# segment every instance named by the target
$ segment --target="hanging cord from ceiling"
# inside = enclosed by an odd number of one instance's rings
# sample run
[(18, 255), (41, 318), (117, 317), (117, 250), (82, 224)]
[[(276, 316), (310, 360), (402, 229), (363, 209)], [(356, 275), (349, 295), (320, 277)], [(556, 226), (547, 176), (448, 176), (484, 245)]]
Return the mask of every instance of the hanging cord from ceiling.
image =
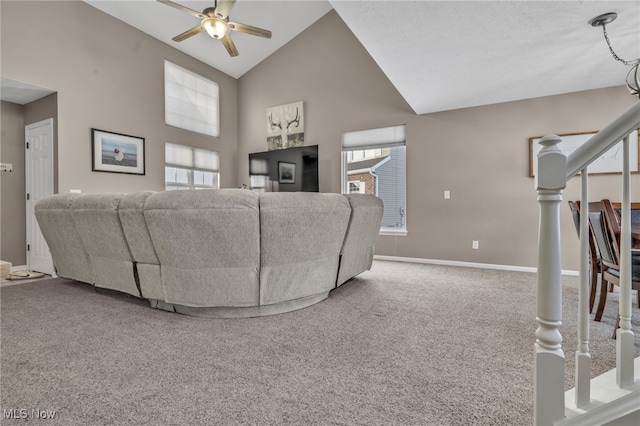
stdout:
[(614, 59), (626, 65), (631, 67), (627, 75), (625, 83), (630, 93), (635, 96), (640, 96), (640, 58), (629, 61), (620, 58), (615, 52), (611, 45), (606, 29), (606, 24), (613, 22), (617, 18), (617, 14), (614, 12), (610, 12), (596, 17), (590, 20), (589, 24), (595, 27), (600, 26), (602, 27), (605, 40)]

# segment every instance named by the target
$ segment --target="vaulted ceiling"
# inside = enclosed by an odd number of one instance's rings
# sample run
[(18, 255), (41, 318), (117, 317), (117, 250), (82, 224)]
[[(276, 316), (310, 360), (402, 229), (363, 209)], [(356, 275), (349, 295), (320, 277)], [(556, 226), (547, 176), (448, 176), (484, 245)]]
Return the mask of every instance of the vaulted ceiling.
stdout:
[[(383, 1), (298, 0), (294, 1), (238, 0), (231, 10), (231, 20), (271, 30), (274, 37), (267, 39), (234, 32), (232, 36), (240, 54), (230, 58), (221, 43), (203, 32), (180, 43), (172, 41), (172, 37), (199, 24), (198, 18), (155, 1), (112, 1), (84, 0), (89, 4), (234, 77), (238, 78), (281, 47), (333, 8), (366, 49), (416, 113), (420, 114), (620, 85), (624, 84), (628, 67), (614, 60), (604, 40), (602, 29), (591, 27), (587, 21), (605, 12), (617, 12), (618, 18), (606, 27), (612, 44), (618, 56), (628, 60), (640, 57), (640, 2), (635, 1)], [(176, 0), (181, 4), (197, 11), (213, 6), (215, 1)]]

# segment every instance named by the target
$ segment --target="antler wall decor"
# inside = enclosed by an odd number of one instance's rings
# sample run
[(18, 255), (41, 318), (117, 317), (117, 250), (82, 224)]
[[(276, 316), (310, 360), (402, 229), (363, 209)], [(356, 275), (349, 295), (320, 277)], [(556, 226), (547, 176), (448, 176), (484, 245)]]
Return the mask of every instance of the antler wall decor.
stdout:
[(267, 109), (267, 120), (266, 125), (268, 150), (280, 149), (304, 145), (304, 115), (303, 102), (297, 102), (289, 104), (273, 107)]
[(289, 129), (294, 122), (295, 124), (295, 128), (299, 127), (300, 121), (300, 116), (298, 112), (298, 107), (296, 107), (296, 116), (293, 120), (289, 121), (287, 119), (287, 129)]
[(281, 122), (274, 122), (273, 119), (273, 113), (270, 113), (268, 117), (271, 130), (275, 130), (273, 129), (278, 128), (282, 131), (282, 127)]

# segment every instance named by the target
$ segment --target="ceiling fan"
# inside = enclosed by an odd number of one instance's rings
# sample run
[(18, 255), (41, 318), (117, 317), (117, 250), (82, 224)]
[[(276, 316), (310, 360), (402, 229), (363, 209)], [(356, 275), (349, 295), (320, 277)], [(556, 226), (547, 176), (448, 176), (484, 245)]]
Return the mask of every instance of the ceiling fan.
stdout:
[(230, 35), (230, 31), (236, 31), (270, 39), (272, 34), (270, 31), (244, 24), (229, 21), (229, 14), (236, 0), (224, 0), (216, 1), (214, 7), (209, 7), (205, 9), (201, 13), (189, 8), (168, 0), (156, 0), (159, 2), (185, 12), (198, 18), (202, 19), (200, 24), (172, 38), (173, 41), (180, 42), (205, 30), (212, 37), (216, 39), (220, 39), (230, 56), (236, 57), (239, 53)]

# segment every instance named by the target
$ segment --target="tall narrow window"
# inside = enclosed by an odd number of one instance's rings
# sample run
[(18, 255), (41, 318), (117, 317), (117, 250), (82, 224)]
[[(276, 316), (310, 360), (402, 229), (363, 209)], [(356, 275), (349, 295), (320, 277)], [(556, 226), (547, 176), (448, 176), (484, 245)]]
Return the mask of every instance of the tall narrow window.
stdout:
[(219, 163), (218, 152), (174, 144), (165, 143), (165, 186), (166, 190), (200, 189), (207, 188), (219, 188)]
[(405, 125), (394, 126), (360, 131), (345, 132), (342, 137), (343, 166), (342, 187), (342, 193), (364, 193), (377, 195), (384, 201), (384, 211), (380, 233), (392, 235), (406, 235), (407, 231), (406, 224), (406, 134)]
[(201, 76), (165, 60), (164, 72), (165, 82), (165, 123), (168, 125), (215, 137), (219, 137), (219, 89), (218, 84)]

